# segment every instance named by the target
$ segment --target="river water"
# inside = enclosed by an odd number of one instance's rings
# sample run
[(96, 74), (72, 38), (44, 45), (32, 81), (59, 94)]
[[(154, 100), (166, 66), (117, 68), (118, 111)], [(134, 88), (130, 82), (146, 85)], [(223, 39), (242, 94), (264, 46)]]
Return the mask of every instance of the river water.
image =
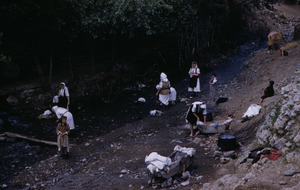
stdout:
[[(108, 103), (101, 102), (95, 97), (89, 97), (89, 101), (83, 100), (77, 100), (73, 103), (76, 107), (73, 111), (76, 128), (70, 135), (70, 139), (71, 143), (81, 143), (91, 138), (102, 135), (122, 126), (126, 123), (132, 122), (149, 116), (149, 110), (158, 109), (167, 109), (165, 108), (160, 108), (156, 102), (155, 91), (155, 87), (149, 86), (142, 89), (126, 95), (122, 99), (113, 101)], [(0, 166), (0, 185), (13, 179), (13, 175), (39, 161), (56, 154), (57, 148), (52, 146), (43, 146), (25, 141), (11, 138), (5, 140), (0, 142), (0, 153), (1, 157)], [(0, 108), (0, 117), (4, 122), (3, 126), (0, 125), (0, 133), (8, 131), (24, 134), (29, 136), (52, 141), (56, 141), (56, 136), (55, 132), (56, 126), (55, 119), (45, 120), (40, 120), (35, 117), (28, 117), (28, 115), (16, 115), (6, 109)], [(265, 42), (255, 43), (251, 42), (243, 45), (230, 53), (229, 59), (209, 72), (201, 75), (200, 79), (201, 81), (202, 97), (207, 95), (209, 86), (208, 82), (212, 73), (217, 74), (218, 85), (224, 85), (241, 71), (243, 65), (253, 51), (267, 47)], [(188, 78), (177, 82), (171, 82), (177, 91), (178, 97), (187, 97)], [(143, 104), (136, 102), (139, 97), (143, 97), (148, 101)]]

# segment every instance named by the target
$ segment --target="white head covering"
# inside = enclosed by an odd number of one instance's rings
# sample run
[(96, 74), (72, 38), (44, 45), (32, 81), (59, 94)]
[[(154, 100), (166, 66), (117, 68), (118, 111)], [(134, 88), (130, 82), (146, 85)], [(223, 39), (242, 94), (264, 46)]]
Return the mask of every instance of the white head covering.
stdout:
[(168, 82), (168, 80), (167, 76), (163, 71), (160, 75), (160, 78), (162, 82)]
[(64, 86), (64, 88), (66, 88), (66, 84), (63, 82), (62, 82), (59, 84)]
[(198, 68), (198, 65), (196, 61), (193, 61), (191, 67), (192, 68), (193, 68), (193, 64), (197, 65), (196, 66), (195, 68)]
[(53, 106), (52, 109), (52, 111), (56, 112), (58, 108), (58, 106)]

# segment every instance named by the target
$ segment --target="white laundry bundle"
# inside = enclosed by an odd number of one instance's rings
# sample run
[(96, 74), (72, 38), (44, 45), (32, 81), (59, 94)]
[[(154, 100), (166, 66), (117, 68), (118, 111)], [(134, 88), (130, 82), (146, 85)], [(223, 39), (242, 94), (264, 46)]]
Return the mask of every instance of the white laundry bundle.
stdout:
[(162, 111), (156, 110), (151, 110), (150, 112), (150, 116), (160, 116), (164, 113)]
[(197, 149), (191, 148), (182, 147), (178, 145), (177, 145), (176, 147), (175, 145), (174, 151), (182, 152), (188, 154), (191, 158), (194, 154), (195, 156), (196, 150)]
[(154, 173), (154, 171), (158, 172), (158, 171), (163, 169), (166, 166), (168, 166), (172, 163), (171, 158), (162, 156), (157, 153), (158, 152), (152, 152), (151, 154), (145, 157), (145, 162), (148, 166), (147, 167), (152, 174)]
[(246, 118), (246, 117), (250, 118), (255, 116), (259, 114), (261, 108), (262, 107), (256, 104), (252, 104), (247, 110), (242, 117), (242, 118)]

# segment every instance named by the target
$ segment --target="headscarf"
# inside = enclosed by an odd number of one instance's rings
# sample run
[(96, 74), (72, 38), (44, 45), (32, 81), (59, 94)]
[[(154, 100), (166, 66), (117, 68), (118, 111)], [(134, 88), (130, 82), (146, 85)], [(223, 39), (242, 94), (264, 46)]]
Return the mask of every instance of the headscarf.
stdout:
[(64, 88), (67, 88), (65, 83), (63, 82), (62, 82), (59, 84), (64, 86)]
[(163, 71), (160, 75), (160, 78), (162, 82), (168, 82), (168, 80), (167, 76)]
[(58, 106), (53, 106), (52, 109), (53, 112), (56, 112), (58, 110)]
[(197, 68), (198, 68), (198, 65), (196, 61), (195, 61), (193, 62), (192, 63), (191, 68), (193, 68), (193, 64), (197, 65), (194, 67)]

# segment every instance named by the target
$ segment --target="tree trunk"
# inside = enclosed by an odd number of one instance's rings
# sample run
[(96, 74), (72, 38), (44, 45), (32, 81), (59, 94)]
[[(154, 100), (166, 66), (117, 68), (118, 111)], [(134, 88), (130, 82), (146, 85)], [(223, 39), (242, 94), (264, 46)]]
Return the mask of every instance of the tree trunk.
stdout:
[(52, 80), (52, 74), (53, 66), (52, 59), (52, 55), (50, 52), (49, 60), (50, 58), (49, 63), (49, 82), (48, 80), (49, 84), (51, 84)]
[(72, 54), (73, 53), (69, 52), (69, 61), (68, 59), (69, 69), (70, 75), (72, 82), (74, 80), (74, 76), (72, 64)]
[(35, 61), (37, 69), (41, 83), (43, 86), (45, 83), (45, 78), (43, 73), (42, 68), (40, 64), (39, 59), (37, 55), (35, 55)]
[(94, 50), (92, 46), (91, 49), (91, 73), (94, 74), (95, 72), (95, 61)]
[[(37, 139), (30, 137), (18, 134), (16, 133), (6, 132), (3, 134), (9, 137), (15, 138), (19, 138), (25, 140), (37, 143), (47, 144), (48, 145), (57, 146), (57, 142), (43, 140)], [(71, 146), (75, 146), (75, 144), (70, 144)]]

